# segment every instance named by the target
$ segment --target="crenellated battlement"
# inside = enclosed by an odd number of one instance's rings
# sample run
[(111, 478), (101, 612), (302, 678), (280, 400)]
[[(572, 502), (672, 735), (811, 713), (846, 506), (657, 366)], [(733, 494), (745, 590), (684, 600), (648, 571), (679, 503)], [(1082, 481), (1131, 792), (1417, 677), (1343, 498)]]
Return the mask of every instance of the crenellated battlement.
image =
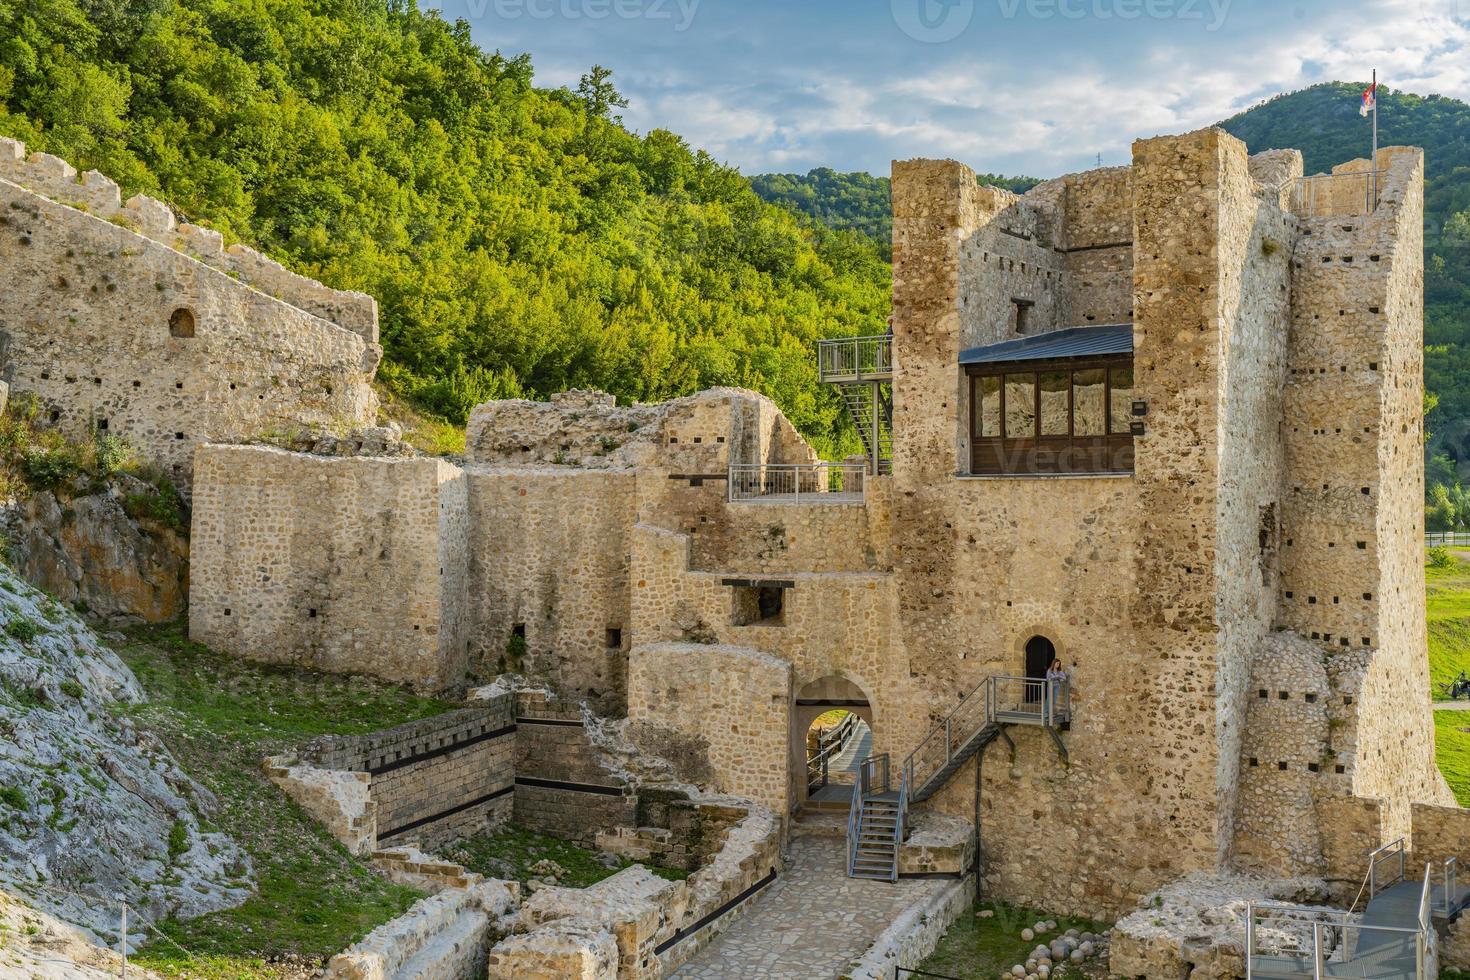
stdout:
[(359, 335), (369, 343), (378, 343), (378, 315), (376, 299), (364, 293), (334, 289), (291, 271), (246, 245), (236, 244), (226, 247), (220, 232), (179, 221), (168, 204), (146, 195), (135, 195), (123, 201), (118, 183), (94, 169), (78, 175), (74, 167), (62, 158), (41, 152), (27, 154), (24, 142), (0, 136), (0, 178), (62, 204), (124, 226), (163, 245), (173, 248), (224, 272), (270, 296)]

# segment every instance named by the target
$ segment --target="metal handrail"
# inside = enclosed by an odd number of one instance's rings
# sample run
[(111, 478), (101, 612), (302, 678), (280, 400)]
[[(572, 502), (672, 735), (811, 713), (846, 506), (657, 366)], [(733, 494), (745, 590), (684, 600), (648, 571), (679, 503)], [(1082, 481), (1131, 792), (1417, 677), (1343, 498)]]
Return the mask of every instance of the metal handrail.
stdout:
[[(901, 770), (900, 775), (899, 792), (895, 826), (895, 847), (901, 846), (905, 838), (905, 818), (908, 801), (908, 782), (905, 774)], [(895, 854), (890, 880), (896, 882), (898, 878), (898, 868), (899, 862), (897, 854)]]
[(860, 818), (863, 781), (860, 773), (859, 778), (854, 780), (848, 818), (847, 836), (848, 848), (847, 864), (848, 874), (852, 874), (855, 868), (858, 842), (858, 826)]
[[(1294, 179), (1292, 210), (1303, 217), (1323, 217), (1341, 214), (1372, 214), (1381, 196), (1381, 176), (1384, 172), (1377, 169), (1342, 173), (1309, 175)], [(1319, 211), (1317, 188), (1330, 181), (1360, 180), (1364, 182), (1362, 210), (1342, 211), (1327, 208)], [(1328, 205), (1336, 204), (1336, 198), (1329, 198)]]
[(731, 502), (768, 500), (776, 498), (795, 503), (862, 503), (864, 496), (867, 466), (863, 463), (816, 462), (793, 464), (761, 463), (730, 463), (728, 475), (728, 498)]
[[(1390, 887), (1406, 878), (1406, 840), (1401, 837), (1378, 847), (1369, 854), (1369, 901), (1376, 895), (1380, 888)], [(1397, 859), (1396, 877), (1384, 882), (1379, 879), (1378, 867), (1381, 862), (1385, 863)]]
[[(1247, 980), (1254, 980), (1254, 962), (1257, 955), (1257, 921), (1268, 914), (1279, 916), (1300, 917), (1297, 921), (1308, 920), (1312, 927), (1312, 946), (1313, 976), (1318, 980), (1326, 975), (1326, 964), (1340, 949), (1344, 953), (1342, 962), (1352, 962), (1353, 956), (1348, 950), (1347, 937), (1350, 930), (1414, 937), (1416, 960), (1416, 977), (1427, 980), (1427, 965), (1436, 940), (1432, 924), (1432, 901), (1433, 881), (1432, 866), (1426, 864), (1415, 927), (1371, 925), (1350, 921), (1354, 916), (1354, 912), (1266, 901), (1249, 903), (1247, 908), (1245, 952)], [(1339, 930), (1338, 942), (1329, 949), (1325, 932), (1326, 926)], [(1394, 849), (1395, 840), (1374, 851), (1374, 855)]]
[[(812, 792), (813, 785), (824, 786), (828, 783), (830, 759), (845, 749), (847, 743), (856, 731), (857, 714), (849, 713), (840, 724), (818, 736), (818, 753), (807, 761), (807, 777), (808, 795)], [(820, 783), (815, 782), (819, 776)]]
[(818, 348), (819, 380), (823, 383), (837, 380), (850, 381), (886, 380), (892, 377), (892, 336), (887, 334), (819, 340)]
[[(952, 761), (957, 750), (985, 726), (996, 722), (1001, 711), (1038, 714), (1043, 727), (1053, 728), (1070, 717), (1070, 682), (1008, 675), (991, 675), (961, 700), (939, 724), (932, 728), (904, 760), (902, 772), (911, 789), (921, 786), (930, 775), (941, 770)], [(936, 739), (943, 738), (943, 757), (941, 762)], [(1019, 686), (1021, 698), (1015, 699), (1010, 693)], [(933, 758), (921, 773), (920, 768), (932, 753)]]

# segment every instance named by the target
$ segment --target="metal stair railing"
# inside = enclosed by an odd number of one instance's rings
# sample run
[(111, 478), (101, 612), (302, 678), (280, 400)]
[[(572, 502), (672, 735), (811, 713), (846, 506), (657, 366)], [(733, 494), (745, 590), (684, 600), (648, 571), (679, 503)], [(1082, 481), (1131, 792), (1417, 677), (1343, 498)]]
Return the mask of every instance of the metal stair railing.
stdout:
[(926, 735), (904, 761), (902, 770), (912, 795), (923, 793), (929, 781), (950, 766), (972, 740), (980, 736), (987, 727), (1005, 724), (1037, 724), (1048, 729), (1066, 756), (1055, 728), (1070, 718), (1070, 686), (1067, 682), (1006, 675), (990, 675), (973, 690), (936, 726)]
[(863, 803), (869, 796), (887, 793), (891, 788), (889, 755), (870, 756), (860, 764), (854, 781), (848, 821), (848, 876), (855, 876), (858, 851), (862, 830)]
[(1406, 876), (1407, 860), (1406, 840), (1401, 837), (1377, 848), (1369, 853), (1368, 888), (1368, 896), (1369, 902), (1380, 891), (1404, 880)]

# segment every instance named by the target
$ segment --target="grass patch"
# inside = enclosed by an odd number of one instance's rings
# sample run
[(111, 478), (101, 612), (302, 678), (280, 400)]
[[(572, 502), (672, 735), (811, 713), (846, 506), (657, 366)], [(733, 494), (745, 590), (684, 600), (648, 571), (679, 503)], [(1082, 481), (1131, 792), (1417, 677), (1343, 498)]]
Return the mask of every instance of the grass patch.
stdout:
[(1434, 711), (1436, 762), (1461, 806), (1470, 806), (1470, 731), (1461, 731), (1470, 728), (1470, 710), (1464, 711)]
[[(560, 839), (515, 826), (507, 827), (475, 835), (448, 851), (445, 856), (471, 870), (488, 876), (525, 882), (534, 876), (530, 870), (537, 862), (550, 859), (568, 872), (558, 883), (567, 887), (588, 887), (637, 862), (622, 860), (617, 867), (607, 867), (596, 860), (597, 852)], [(671, 881), (688, 878), (688, 871), (656, 867), (649, 865), (654, 873)]]
[[(920, 964), (920, 969), (965, 980), (991, 980), (1018, 963), (1023, 963), (1032, 949), (1071, 929), (1100, 933), (1108, 927), (1104, 924), (1078, 918), (1059, 916), (1005, 903), (980, 902), (958, 917), (941, 939), (934, 952)], [(1032, 926), (1038, 921), (1051, 919), (1059, 923), (1056, 930), (1029, 941), (1021, 938), (1021, 930)], [(1058, 978), (1080, 978), (1088, 975), (1081, 966), (1068, 963), (1054, 970), (1050, 976)], [(977, 918), (976, 913), (983, 910), (995, 912), (991, 918)]]
[[(322, 734), (358, 734), (440, 713), (457, 705), (418, 696), (402, 688), (371, 681), (248, 663), (218, 654), (185, 639), (181, 625), (136, 629), (120, 652), (147, 691), (150, 701), (127, 709), (141, 726), (161, 736), (184, 768), (216, 794), (220, 807), (211, 817), (214, 826), (233, 837), (251, 855), (259, 890), (240, 907), (190, 920), (161, 923), (166, 935), (199, 955), (190, 959), (161, 940), (143, 949), (138, 962), (165, 975), (213, 980), (276, 980), (298, 974), (300, 966), (272, 965), (291, 957), (320, 962), (406, 909), (421, 893), (388, 882), (352, 856), (263, 776), (260, 759)], [(190, 844), (179, 825), (168, 841), (171, 857)]]
[(1440, 684), (1450, 682), (1463, 670), (1470, 674), (1470, 553), (1462, 548), (1451, 551), (1455, 560), (1448, 566), (1426, 565), (1426, 613), (1428, 633), (1429, 665), (1432, 697), (1439, 699)]
[(463, 456), (466, 451), (466, 429), (416, 407), (403, 398), (380, 379), (375, 385), (379, 397), (382, 416), (398, 424), (402, 430), (404, 442), (425, 453), (438, 456)]

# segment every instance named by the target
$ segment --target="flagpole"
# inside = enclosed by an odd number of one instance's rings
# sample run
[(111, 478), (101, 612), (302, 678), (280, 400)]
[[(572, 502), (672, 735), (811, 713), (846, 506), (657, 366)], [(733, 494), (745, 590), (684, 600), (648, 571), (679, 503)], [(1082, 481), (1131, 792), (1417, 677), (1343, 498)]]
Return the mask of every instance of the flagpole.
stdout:
[(1371, 159), (1373, 199), (1371, 206), (1376, 209), (1377, 197), (1378, 171), (1377, 155), (1378, 149), (1378, 104), (1376, 88), (1376, 67), (1372, 74), (1373, 109), (1372, 114), (1372, 155)]

